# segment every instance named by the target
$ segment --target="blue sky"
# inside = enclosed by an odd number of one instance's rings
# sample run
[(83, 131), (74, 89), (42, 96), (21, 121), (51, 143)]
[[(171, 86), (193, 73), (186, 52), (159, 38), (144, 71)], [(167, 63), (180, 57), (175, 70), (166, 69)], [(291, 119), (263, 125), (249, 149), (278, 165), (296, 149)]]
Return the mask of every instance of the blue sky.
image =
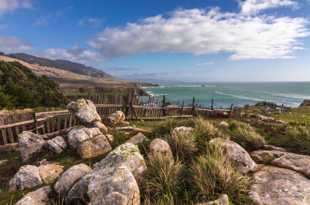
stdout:
[(120, 77), (130, 79), (189, 81), (310, 81), (310, 35), (309, 31), (310, 9), (310, 0), (181, 0), (133, 0), (127, 1), (119, 0), (0, 0), (0, 51), (8, 53), (25, 52), (49, 58), (73, 60), (94, 66)]

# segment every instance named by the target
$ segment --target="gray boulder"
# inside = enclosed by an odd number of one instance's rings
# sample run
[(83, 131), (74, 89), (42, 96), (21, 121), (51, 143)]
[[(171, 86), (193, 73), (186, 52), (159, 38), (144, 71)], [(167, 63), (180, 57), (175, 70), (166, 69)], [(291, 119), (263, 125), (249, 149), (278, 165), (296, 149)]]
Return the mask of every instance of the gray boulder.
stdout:
[(177, 127), (172, 130), (171, 134), (171, 138), (174, 139), (181, 135), (183, 136), (187, 136), (192, 134), (194, 130), (192, 127), (188, 127), (182, 126), (181, 127)]
[(35, 166), (31, 165), (23, 165), (10, 181), (9, 184), (9, 189), (10, 191), (23, 190), (29, 188), (33, 188), (39, 186), (43, 184), (43, 182), (40, 176), (39, 168)]
[(56, 137), (47, 141), (47, 145), (49, 150), (57, 154), (59, 154), (63, 152), (67, 147), (67, 144), (63, 137), (59, 136)]
[(254, 182), (250, 189), (250, 193), (249, 195), (255, 205), (306, 205), (310, 204), (310, 181), (306, 178), (300, 174), (294, 171), (286, 169), (269, 166), (263, 166), (259, 171), (254, 174)]
[(67, 106), (68, 110), (74, 114), (82, 123), (87, 124), (92, 124), (92, 123), (97, 121), (101, 121), (101, 118), (96, 109), (96, 107), (94, 103), (92, 101), (83, 99), (78, 99), (80, 100), (70, 102)]
[(75, 149), (83, 142), (93, 138), (94, 137), (98, 135), (102, 135), (102, 132), (97, 128), (89, 128), (81, 126), (76, 126), (78, 127), (74, 127), (69, 131), (68, 136), (68, 142), (71, 147)]
[(49, 205), (49, 196), (52, 191), (51, 187), (50, 186), (47, 186), (43, 187), (38, 189), (38, 190), (31, 192), (27, 194), (14, 205)]
[(204, 203), (195, 204), (198, 205), (229, 205), (230, 203), (229, 204), (229, 199), (227, 195), (226, 194), (222, 194), (217, 200)]
[(86, 159), (93, 158), (104, 154), (108, 152), (112, 149), (111, 145), (110, 145), (108, 140), (105, 136), (101, 134), (94, 137), (81, 143), (78, 147), (77, 150), (82, 159)]
[(121, 111), (117, 111), (115, 112), (110, 115), (109, 116), (108, 118), (111, 123), (115, 125), (117, 124), (121, 124), (125, 122), (125, 114)]
[(61, 196), (65, 196), (70, 189), (74, 184), (76, 182), (82, 177), (89, 173), (92, 169), (88, 166), (84, 164), (79, 164), (71, 167), (62, 174), (58, 179), (54, 186), (54, 189), (57, 194)]
[(252, 158), (259, 163), (270, 164), (274, 166), (290, 169), (298, 172), (310, 178), (310, 156), (305, 155), (301, 155), (292, 153), (273, 150), (259, 150), (251, 153)]
[(146, 142), (147, 138), (143, 133), (140, 132), (138, 133), (132, 137), (128, 140), (125, 142), (130, 143), (131, 143), (135, 145), (137, 145), (142, 144), (145, 140)]
[(18, 135), (18, 143), (21, 156), (23, 162), (25, 162), (36, 157), (41, 153), (42, 153), (45, 143), (46, 143), (42, 136), (39, 135), (28, 131), (25, 131)]
[(172, 162), (174, 162), (174, 160), (172, 152), (169, 144), (165, 141), (159, 138), (156, 138), (151, 142), (149, 147), (150, 151), (149, 156), (148, 154), (149, 159), (159, 158), (162, 159), (169, 160)]
[(216, 138), (211, 140), (210, 140), (209, 144), (212, 146), (218, 146), (224, 150), (228, 157), (233, 163), (238, 171), (243, 174), (246, 174), (251, 171), (255, 171), (257, 167), (256, 163), (254, 162), (250, 156), (247, 151), (238, 144), (230, 140), (220, 138)]
[(122, 166), (127, 166), (132, 173), (133, 173), (135, 177), (139, 177), (146, 169), (146, 165), (144, 159), (136, 145), (129, 143), (124, 143), (113, 150), (103, 159), (99, 162), (94, 165), (94, 170), (99, 170), (103, 168)]

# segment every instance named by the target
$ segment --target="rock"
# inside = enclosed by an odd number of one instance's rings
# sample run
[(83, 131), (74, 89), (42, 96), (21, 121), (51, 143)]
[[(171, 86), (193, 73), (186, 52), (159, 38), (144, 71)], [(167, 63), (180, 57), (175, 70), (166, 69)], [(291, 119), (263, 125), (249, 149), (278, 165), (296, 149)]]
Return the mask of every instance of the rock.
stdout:
[(108, 139), (110, 143), (113, 143), (114, 139), (114, 136), (110, 134), (106, 134), (106, 138)]
[(124, 143), (113, 150), (103, 159), (95, 164), (94, 165), (94, 169), (97, 170), (104, 168), (121, 166), (127, 166), (132, 173), (133, 173), (135, 177), (140, 177), (142, 173), (146, 170), (146, 165), (144, 159), (136, 145), (129, 143)]
[(301, 104), (300, 107), (309, 107), (310, 105), (310, 100), (309, 99), (305, 99)]
[(95, 173), (90, 181), (87, 194), (91, 205), (140, 205), (140, 194), (138, 185), (133, 175), (127, 166), (117, 166), (119, 167), (107, 168), (103, 169)]
[(135, 145), (137, 145), (142, 144), (145, 140), (146, 142), (147, 138), (143, 133), (140, 132), (138, 133), (132, 137), (128, 140), (125, 142), (130, 143), (131, 143)]
[(93, 123), (95, 125), (93, 126), (99, 128), (99, 129), (103, 134), (107, 134), (108, 133), (108, 129), (102, 122), (98, 121), (97, 121)]
[(174, 128), (172, 132), (171, 133), (171, 138), (173, 139), (177, 137), (179, 135), (188, 135), (192, 134), (194, 129), (192, 127), (188, 127), (180, 126), (182, 127), (178, 127)]
[(273, 150), (259, 150), (251, 153), (252, 158), (259, 163), (270, 164), (274, 166), (290, 169), (300, 173), (310, 178), (310, 156), (296, 154), (292, 153)]
[(47, 145), (49, 150), (57, 154), (59, 154), (63, 152), (67, 147), (67, 144), (63, 137), (59, 136), (56, 137), (47, 141)]
[(117, 124), (121, 124), (124, 123), (125, 119), (125, 114), (121, 111), (117, 111), (113, 113), (108, 117), (108, 118), (111, 123), (115, 125)]
[(10, 191), (23, 190), (29, 188), (33, 188), (42, 185), (43, 183), (39, 173), (39, 168), (35, 166), (31, 165), (23, 165), (10, 181), (9, 184), (9, 189)]
[(88, 166), (84, 164), (79, 164), (73, 166), (67, 170), (61, 175), (57, 181), (54, 186), (54, 190), (57, 191), (55, 192), (61, 196), (65, 196), (68, 191), (74, 184), (76, 182), (82, 177), (91, 171), (92, 169)]
[(223, 195), (220, 195), (219, 199), (218, 199), (214, 201), (210, 201), (210, 202), (195, 204), (198, 205), (229, 205), (230, 203), (229, 204), (229, 199), (227, 195), (225, 194), (221, 194)]
[(96, 109), (96, 107), (94, 103), (92, 101), (83, 99), (78, 99), (80, 100), (70, 102), (67, 106), (68, 110), (73, 113), (75, 114), (75, 115), (82, 123), (87, 124), (91, 124), (97, 121), (101, 121), (101, 118)]
[(281, 147), (277, 147), (272, 145), (264, 145), (263, 148), (265, 150), (273, 150), (286, 152), (286, 149)]
[(25, 131), (20, 134), (19, 133), (18, 140), (19, 148), (21, 155), (22, 161), (25, 162), (34, 158), (38, 156), (43, 150), (43, 148), (46, 142), (45, 141), (42, 136), (38, 135), (28, 131)]
[(157, 158), (169, 160), (172, 162), (174, 162), (174, 160), (172, 152), (169, 144), (165, 141), (159, 138), (156, 138), (151, 142), (149, 147), (150, 151), (149, 155), (148, 155), (150, 159), (155, 158)]
[(55, 182), (56, 180), (60, 175), (63, 172), (64, 168), (63, 166), (56, 164), (49, 164), (45, 165), (41, 165), (39, 168), (39, 173), (42, 180), (44, 184), (51, 184)]
[(219, 127), (224, 129), (228, 129), (230, 125), (228, 125), (230, 124), (225, 121), (221, 121), (219, 124)]
[(98, 135), (94, 137), (81, 143), (78, 147), (77, 150), (82, 159), (86, 159), (93, 158), (104, 154), (110, 151), (112, 148), (107, 139), (104, 135)]
[(75, 149), (83, 142), (88, 140), (98, 135), (102, 135), (102, 132), (97, 128), (87, 128), (82, 126), (78, 126), (71, 129), (68, 134), (68, 142), (71, 147)]
[(31, 192), (27, 194), (14, 205), (49, 205), (49, 196), (52, 191), (51, 187), (50, 186), (47, 186), (43, 187), (38, 189), (38, 190)]
[(215, 138), (211, 140), (210, 140), (209, 144), (212, 145), (216, 145), (220, 147), (224, 150), (227, 155), (229, 159), (233, 161), (233, 163), (238, 171), (243, 174), (246, 174), (251, 171), (254, 171), (257, 167), (256, 163), (255, 163), (245, 149), (243, 148), (238, 144), (230, 140), (219, 138)]
[(264, 166), (264, 167), (254, 174), (254, 183), (250, 189), (250, 197), (253, 201), (255, 205), (306, 205), (310, 204), (310, 181), (306, 178), (300, 174), (294, 171), (286, 169), (268, 166)]

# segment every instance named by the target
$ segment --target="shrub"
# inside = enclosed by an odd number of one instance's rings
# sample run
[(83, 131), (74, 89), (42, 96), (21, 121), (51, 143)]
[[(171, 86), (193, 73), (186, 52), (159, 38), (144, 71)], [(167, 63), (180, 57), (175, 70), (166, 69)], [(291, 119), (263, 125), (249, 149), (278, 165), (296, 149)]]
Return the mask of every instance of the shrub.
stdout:
[(254, 128), (249, 125), (249, 124), (237, 121), (234, 121), (230, 123), (230, 126), (228, 131), (230, 135), (232, 140), (236, 142), (246, 149), (249, 150), (253, 150), (261, 148), (265, 144), (265, 140), (260, 134), (256, 132)]
[(250, 184), (250, 178), (241, 174), (234, 169), (231, 163), (227, 157), (221, 149), (217, 147), (209, 147), (208, 152), (204, 155), (198, 157), (192, 166), (193, 183), (195, 184), (195, 187), (198, 191), (201, 201), (208, 201), (216, 199), (220, 194), (227, 194), (233, 202), (235, 204), (248, 204), (249, 200), (247, 196), (248, 189)]
[(148, 168), (144, 175), (140, 185), (141, 189), (142, 197), (144, 204), (163, 204), (161, 205), (168, 204), (177, 204), (178, 197), (177, 196), (178, 192), (182, 189), (182, 179), (181, 175), (183, 166), (181, 162), (179, 161), (172, 162), (168, 160), (164, 160), (160, 158), (153, 158), (147, 163)]

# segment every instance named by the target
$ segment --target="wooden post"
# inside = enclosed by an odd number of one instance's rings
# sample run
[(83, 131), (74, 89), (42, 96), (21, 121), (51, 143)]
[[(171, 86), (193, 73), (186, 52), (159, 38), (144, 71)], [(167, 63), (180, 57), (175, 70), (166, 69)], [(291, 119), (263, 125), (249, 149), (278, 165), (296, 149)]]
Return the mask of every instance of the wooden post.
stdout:
[(195, 116), (197, 115), (195, 105), (196, 107), (195, 102), (195, 97), (193, 97), (192, 104), (192, 115)]
[(181, 117), (183, 115), (184, 105), (184, 101), (182, 101), (181, 111), (180, 115), (181, 113)]
[(36, 114), (34, 111), (33, 115), (34, 123), (34, 130), (37, 135), (38, 133), (38, 128), (37, 121)]
[(166, 108), (165, 110), (166, 102), (166, 97), (167, 96), (163, 95), (162, 104), (162, 115), (165, 116), (166, 116)]
[(211, 102), (211, 110), (214, 110), (214, 99), (212, 97)]
[(231, 103), (229, 116), (232, 117), (233, 117), (233, 113), (234, 107), (233, 109), (234, 105), (232, 104)]

